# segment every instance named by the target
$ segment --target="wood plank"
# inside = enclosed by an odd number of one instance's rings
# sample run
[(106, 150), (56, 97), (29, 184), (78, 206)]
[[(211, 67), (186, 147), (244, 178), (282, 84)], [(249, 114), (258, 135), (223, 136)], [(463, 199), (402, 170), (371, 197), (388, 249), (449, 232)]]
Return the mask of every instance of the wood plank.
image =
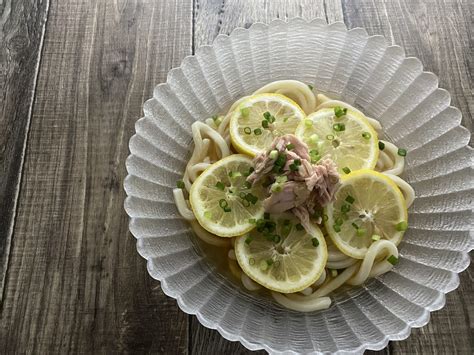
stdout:
[(3, 288), (7, 269), (8, 259), (19, 190), (27, 138), (32, 108), (45, 25), (48, 11), (49, 1), (31, 0), (21, 2), (8, 0), (0, 2), (0, 133), (0, 165), (1, 169), (0, 178), (0, 239), (0, 303), (3, 296)]
[[(353, 0), (344, 0), (343, 5), (345, 22), (350, 27), (365, 27), (370, 34), (381, 34), (394, 43), (402, 46), (408, 56), (418, 57), (423, 63), (425, 70), (434, 72), (439, 78), (439, 86), (448, 90), (452, 97), (452, 104), (460, 109), (463, 115), (463, 123), (472, 133), (474, 102), (472, 82), (473, 65), (471, 48), (473, 35), (471, 7), (469, 1), (443, 0), (416, 2), (405, 0), (391, 1)], [(474, 290), (473, 281), (474, 264), (461, 274), (459, 289), (447, 295), (447, 304), (442, 310), (432, 313), (430, 322), (425, 327), (413, 330), (411, 336), (405, 341), (389, 343), (390, 352), (402, 354), (423, 354), (430, 353), (471, 354), (474, 348), (473, 330), (474, 308), (472, 297)]]
[(2, 308), (0, 330), (0, 353), (62, 353), (102, 353), (147, 352), (173, 354), (187, 352), (188, 316), (178, 310), (176, 302), (164, 296), (156, 282), (146, 272), (145, 263), (136, 252), (134, 239), (128, 232), (128, 219), (123, 210), (124, 193), (121, 185), (125, 174), (124, 161), (128, 154), (127, 144), (136, 120), (142, 115), (142, 103), (152, 95), (153, 86), (164, 80), (170, 68), (179, 64), (183, 57), (191, 52), (192, 22), (192, 0), (160, 1), (151, 0), (121, 1), (70, 0), (52, 2), (45, 39), (43, 56), (31, 124), (21, 191)]
[[(228, 1), (202, 0), (195, 0), (194, 37), (194, 43), (195, 49), (202, 45), (210, 44), (219, 33), (228, 34), (237, 27), (248, 27), (255, 22), (268, 22), (276, 18), (286, 19), (299, 16), (309, 20), (317, 17), (326, 18), (330, 22), (341, 21), (343, 18), (341, 5), (339, 1), (307, 0), (288, 1), (284, 0), (271, 1), (235, 0)], [(254, 353), (249, 351), (238, 342), (230, 342), (226, 340), (216, 331), (207, 329), (200, 324), (196, 318), (192, 316), (190, 324), (190, 353), (195, 354), (247, 354)], [(263, 350), (259, 352), (259, 354), (266, 354)]]

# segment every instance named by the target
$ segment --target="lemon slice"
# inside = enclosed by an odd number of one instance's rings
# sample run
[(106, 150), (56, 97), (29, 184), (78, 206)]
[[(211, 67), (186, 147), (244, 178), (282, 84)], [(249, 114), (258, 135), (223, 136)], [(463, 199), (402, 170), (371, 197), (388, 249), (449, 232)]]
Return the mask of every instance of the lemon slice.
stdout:
[(230, 237), (242, 235), (256, 226), (248, 220), (260, 218), (264, 214), (263, 200), (266, 194), (265, 189), (260, 185), (252, 186), (245, 180), (253, 167), (252, 160), (245, 155), (235, 154), (218, 161), (206, 169), (193, 183), (190, 192), (190, 203), (195, 216), (201, 226), (210, 232), (222, 237)]
[(305, 230), (293, 215), (288, 213), (271, 216), (267, 219), (257, 221), (257, 228), (246, 235), (237, 238), (235, 245), (235, 251), (238, 263), (242, 269), (251, 279), (269, 289), (283, 293), (293, 293), (303, 290), (315, 282), (320, 276), (325, 266), (327, 259), (327, 247), (324, 238), (318, 226), (313, 226), (309, 233)]
[(377, 133), (363, 116), (353, 111), (348, 110), (344, 115), (337, 117), (333, 108), (326, 108), (315, 112), (308, 116), (305, 120), (301, 122), (296, 130), (296, 136), (305, 142), (312, 153), (311, 156), (316, 160), (324, 156), (330, 156), (337, 166), (340, 173), (345, 173), (360, 169), (372, 169), (375, 167), (379, 154)]
[(234, 112), (230, 121), (230, 134), (232, 143), (236, 150), (242, 153), (254, 156), (268, 148), (276, 137), (295, 132), (296, 128), (305, 115), (302, 109), (292, 100), (280, 94), (268, 94), (262, 94), (254, 95), (244, 100)]
[(405, 200), (400, 190), (391, 179), (380, 173), (370, 170), (360, 170), (343, 177), (341, 184), (335, 196), (335, 201), (326, 206), (325, 211), (327, 218), (325, 225), (331, 239), (341, 252), (354, 258), (363, 259), (371, 243), (380, 239), (388, 240), (398, 245), (407, 227), (407, 209)]

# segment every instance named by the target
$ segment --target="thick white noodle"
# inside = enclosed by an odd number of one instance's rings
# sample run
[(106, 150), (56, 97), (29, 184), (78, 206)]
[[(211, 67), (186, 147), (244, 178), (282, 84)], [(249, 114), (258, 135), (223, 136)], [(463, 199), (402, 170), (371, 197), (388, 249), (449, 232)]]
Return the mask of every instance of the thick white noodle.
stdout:
[(236, 255), (234, 249), (230, 249), (228, 253), (228, 258), (232, 260), (237, 260)]
[(251, 279), (243, 272), (241, 274), (241, 281), (243, 285), (247, 290), (252, 291), (256, 291), (262, 288), (262, 286), (255, 282)]
[(358, 259), (355, 259), (350, 257), (346, 257), (345, 259), (337, 261), (332, 261), (328, 260), (326, 266), (327, 268), (332, 269), (344, 269), (356, 263), (357, 263)]
[(303, 301), (295, 300), (291, 299), (286, 295), (275, 292), (272, 291), (272, 295), (275, 300), (281, 305), (289, 309), (301, 312), (310, 312), (329, 308), (331, 301), (329, 297), (324, 297), (309, 299), (310, 296), (299, 296), (302, 297), (308, 297)]
[(198, 222), (194, 221), (190, 222), (192, 228), (194, 232), (200, 239), (209, 244), (219, 247), (229, 247), (230, 245), (230, 238), (225, 238), (216, 236), (210, 233), (200, 226)]
[(383, 171), (384, 173), (388, 174), (399, 175), (403, 172), (404, 168), (404, 157), (398, 155), (398, 147), (391, 143), (383, 140), (379, 140), (385, 144), (384, 153), (386, 153), (390, 156), (392, 161), (394, 162), (393, 167), (387, 170)]
[(310, 297), (314, 298), (321, 297), (325, 296), (332, 292), (341, 286), (349, 279), (350, 279), (357, 269), (359, 264), (359, 262), (349, 267), (333, 279), (325, 284), (313, 293)]
[(300, 291), (301, 294), (305, 296), (307, 296), (313, 293), (313, 289), (310, 287), (305, 288), (304, 290)]
[[(219, 153), (219, 160), (230, 155), (230, 150), (228, 145), (222, 136), (216, 131), (204, 123), (199, 121), (192, 123), (193, 137), (195, 131), (199, 131), (200, 135), (204, 135), (211, 139), (215, 145), (218, 149)], [(196, 140), (195, 143), (196, 146)]]
[(175, 202), (175, 204), (181, 216), (188, 221), (192, 221), (196, 220), (195, 216), (191, 209), (189, 208), (184, 196), (183, 190), (179, 188), (175, 188), (174, 190), (173, 188), (173, 194)]
[(294, 100), (303, 110), (307, 114), (315, 111), (316, 103), (316, 98), (314, 94), (310, 88), (305, 84), (299, 81), (293, 80), (281, 80), (272, 82), (255, 91), (253, 94), (272, 93), (278, 93), (286, 96)]
[(392, 169), (394, 166), (394, 162), (390, 157), (385, 151), (379, 151), (379, 160), (381, 160), (385, 169)]
[(322, 285), (325, 281), (327, 276), (326, 269), (323, 269), (323, 271), (321, 275), (317, 281), (313, 284), (314, 287), (318, 287)]
[[(358, 271), (354, 275), (353, 277), (346, 281), (347, 284), (352, 285), (360, 285), (366, 281), (370, 276), (372, 270), (376, 268), (376, 274), (380, 274), (388, 271), (394, 266), (385, 260), (385, 256), (393, 255), (398, 258), (398, 250), (394, 243), (390, 241), (386, 240), (380, 240), (373, 243), (369, 248), (366, 254)], [(374, 265), (376, 258), (380, 258), (384, 256), (384, 259)]]
[(392, 180), (400, 189), (406, 201), (407, 208), (411, 206), (415, 198), (415, 192), (411, 185), (410, 185), (405, 181), (399, 177), (395, 175), (385, 172), (382, 173), (392, 179)]
[(197, 176), (211, 165), (210, 163), (206, 163), (202, 162), (204, 163), (198, 163), (188, 168), (188, 172), (190, 180), (192, 181), (196, 180)]
[(319, 101), (323, 102), (317, 106), (316, 111), (321, 109), (324, 108), (333, 108), (337, 106), (351, 110), (365, 117), (367, 120), (373, 127), (377, 132), (381, 132), (382, 131), (382, 127), (380, 123), (375, 119), (368, 117), (363, 113), (359, 110), (357, 109), (353, 106), (347, 103), (342, 101), (329, 99), (327, 96), (319, 94), (318, 97), (318, 101)]

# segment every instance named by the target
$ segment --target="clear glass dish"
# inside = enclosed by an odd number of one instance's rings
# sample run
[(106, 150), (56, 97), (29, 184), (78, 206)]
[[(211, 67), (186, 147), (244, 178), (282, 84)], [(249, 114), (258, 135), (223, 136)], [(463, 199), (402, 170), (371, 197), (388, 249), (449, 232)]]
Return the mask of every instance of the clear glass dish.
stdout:
[[(383, 36), (369, 36), (363, 28), (347, 30), (343, 23), (326, 24), (323, 20), (306, 21), (296, 18), (288, 21), (275, 20), (268, 24), (256, 23), (248, 29), (237, 28), (230, 36), (219, 35), (212, 46), (202, 46), (194, 56), (186, 57), (179, 68), (171, 70), (165, 83), (156, 87), (152, 98), (144, 104), (145, 116), (136, 122), (136, 133), (129, 141), (130, 155), (126, 162), (128, 175), (124, 183), (127, 196), (125, 208), (130, 217), (130, 231), (137, 239), (137, 251), (146, 259), (150, 275), (160, 281), (164, 293), (176, 299), (183, 312), (195, 315), (204, 326), (218, 330), (227, 340), (238, 341), (251, 350), (264, 349), (272, 353), (362, 352), (367, 349), (376, 350), (384, 348), (389, 341), (408, 338), (411, 327), (421, 327), (429, 321), (430, 312), (444, 307), (446, 294), (459, 285), (458, 274), (470, 264), (469, 252), (474, 244), (472, 229), (473, 151), (468, 145), (471, 133), (461, 125), (461, 112), (450, 105), (450, 93), (438, 87), (438, 79), (433, 73), (425, 72), (418, 58), (406, 57), (401, 47), (388, 45)], [(313, 85), (316, 91), (352, 104), (382, 123), (385, 139), (408, 150), (404, 179), (414, 187), (417, 197), (409, 212), (410, 227), (400, 245), (400, 263), (389, 273), (371, 280), (362, 287), (337, 294), (331, 307), (325, 311), (300, 313), (284, 309), (267, 298), (260, 298), (242, 290), (218, 272), (196, 245), (190, 227), (179, 215), (174, 204), (172, 189), (180, 178), (191, 152), (191, 124), (227, 110), (234, 101), (269, 82), (283, 79), (295, 79)]]

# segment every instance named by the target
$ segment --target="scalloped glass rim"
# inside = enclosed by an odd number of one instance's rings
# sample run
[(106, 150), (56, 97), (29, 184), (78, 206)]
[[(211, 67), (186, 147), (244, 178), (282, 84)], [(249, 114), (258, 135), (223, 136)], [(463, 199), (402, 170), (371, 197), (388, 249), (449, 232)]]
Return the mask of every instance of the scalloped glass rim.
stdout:
[[(449, 92), (439, 88), (437, 75), (424, 71), (418, 58), (406, 57), (401, 46), (388, 46), (383, 36), (369, 36), (363, 28), (348, 29), (340, 22), (328, 25), (322, 18), (308, 22), (298, 17), (287, 21), (275, 20), (267, 24), (255, 23), (249, 29), (237, 28), (229, 35), (218, 35), (212, 46), (199, 47), (195, 55), (186, 57), (180, 67), (170, 70), (166, 83), (156, 86), (153, 98), (144, 103), (145, 116), (135, 124), (136, 134), (129, 140), (130, 154), (126, 162), (128, 175), (123, 183), (126, 191), (125, 210), (131, 218), (130, 230), (137, 239), (137, 251), (146, 259), (149, 275), (160, 281), (164, 293), (176, 299), (180, 308), (188, 314), (194, 314), (205, 327), (218, 330), (225, 339), (240, 342), (250, 350), (264, 349), (271, 353), (324, 352), (362, 352), (367, 349), (380, 350), (391, 340), (401, 340), (408, 337), (412, 327), (421, 327), (429, 321), (430, 312), (442, 308), (445, 303), (445, 294), (457, 288), (459, 281), (458, 273), (468, 267), (470, 260), (468, 253), (473, 247), (471, 196), (474, 188), (468, 177), (472, 172), (472, 149), (468, 145), (471, 133), (460, 125), (462, 113), (451, 105)], [(242, 292), (220, 276), (212, 273), (212, 265), (205, 263), (190, 240), (189, 228), (179, 219), (170, 194), (171, 189), (183, 170), (191, 141), (189, 126), (196, 119), (203, 119), (218, 111), (225, 111), (235, 99), (258, 88), (268, 81), (291, 78), (312, 84), (317, 89), (350, 102), (382, 121), (386, 138), (409, 149), (405, 178), (415, 187), (417, 198), (410, 212), (411, 230), (400, 246), (401, 262), (392, 272), (370, 281), (364, 287), (347, 292), (343, 297), (337, 297), (329, 310), (307, 314), (296, 314)], [(288, 329), (288, 338), (271, 337), (278, 327)], [(241, 306), (247, 306), (243, 314), (234, 314)], [(290, 334), (296, 325), (299, 334)], [(333, 59), (320, 62), (320, 57)], [(349, 40), (352, 47), (343, 46)]]

